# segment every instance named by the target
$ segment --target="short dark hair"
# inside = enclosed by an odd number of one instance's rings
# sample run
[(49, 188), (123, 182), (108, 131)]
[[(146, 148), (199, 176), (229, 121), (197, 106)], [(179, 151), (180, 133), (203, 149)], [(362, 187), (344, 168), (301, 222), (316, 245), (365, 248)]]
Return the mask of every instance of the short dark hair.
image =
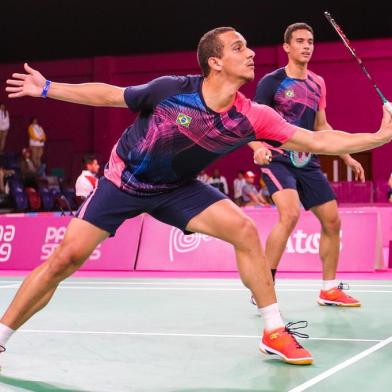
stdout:
[(208, 59), (211, 57), (216, 57), (220, 58), (222, 56), (223, 46), (224, 46), (222, 42), (219, 38), (219, 35), (231, 31), (235, 31), (235, 29), (231, 27), (219, 27), (209, 31), (202, 36), (198, 44), (197, 51), (197, 57), (200, 68), (204, 77), (208, 76), (210, 72), (210, 67), (208, 64)]
[(85, 154), (82, 159), (83, 167), (86, 168), (87, 168), (87, 165), (93, 163), (94, 160), (97, 160), (96, 156), (94, 154), (88, 153), (90, 154)]
[(285, 31), (284, 34), (284, 43), (285, 43), (289, 44), (291, 40), (292, 36), (292, 33), (298, 30), (307, 30), (312, 33), (313, 36), (314, 34), (312, 27), (306, 23), (302, 22), (298, 22), (300, 23), (295, 23), (288, 26)]

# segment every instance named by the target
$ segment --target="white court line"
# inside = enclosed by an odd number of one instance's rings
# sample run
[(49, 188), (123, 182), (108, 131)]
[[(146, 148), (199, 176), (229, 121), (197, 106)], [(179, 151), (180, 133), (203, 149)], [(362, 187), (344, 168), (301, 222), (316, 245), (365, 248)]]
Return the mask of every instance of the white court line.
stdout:
[(301, 392), (316, 384), (332, 375), (345, 368), (357, 362), (371, 354), (376, 351), (391, 343), (392, 341), (392, 336), (381, 341), (375, 345), (368, 349), (343, 362), (313, 378), (302, 384), (290, 390), (289, 392)]
[[(139, 286), (131, 287), (103, 287), (81, 286), (70, 287), (64, 286), (59, 286), (59, 289), (68, 289), (75, 290), (79, 289), (88, 290), (141, 290), (152, 291), (156, 290), (177, 291), (242, 291), (249, 291), (246, 287), (239, 288), (212, 287), (158, 287), (137, 287)], [(285, 289), (277, 288), (277, 292), (319, 292), (319, 289)], [(392, 290), (350, 290), (351, 293), (392, 293)]]
[[(219, 282), (215, 281), (213, 282), (206, 278), (205, 282), (196, 278), (192, 281), (172, 282), (165, 282), (163, 278), (161, 282), (155, 281), (149, 282), (133, 280), (134, 281), (96, 281), (92, 280), (86, 281), (65, 281), (60, 284), (63, 285), (113, 285), (148, 286), (158, 285), (163, 286), (189, 286), (193, 285), (204, 286), (243, 286), (240, 280), (238, 279), (228, 282)], [(278, 281), (275, 287), (320, 287), (321, 283), (303, 283), (299, 282), (293, 283), (284, 283)], [(350, 287), (373, 287), (392, 288), (392, 285), (382, 284), (361, 284), (349, 283)], [(23, 280), (17, 281), (0, 281), (0, 284), (20, 284)], [(189, 278), (179, 278), (184, 280)]]
[[(108, 335), (131, 336), (145, 336), (168, 337), (201, 337), (224, 338), (241, 338), (260, 339), (260, 335), (244, 335), (222, 334), (202, 334), (180, 333), (173, 333), (151, 332), (132, 332), (110, 331), (92, 331), (70, 330), (44, 330), (26, 329), (22, 329), (17, 332), (28, 333), (59, 334), (75, 334), (98, 335)], [(374, 339), (370, 339), (330, 338), (309, 338), (305, 340), (330, 341), (353, 342), (380, 342), (381, 340)]]
[[(229, 287), (163, 287), (155, 286), (157, 287), (135, 286), (112, 286), (114, 287), (106, 286), (73, 286), (61, 285), (57, 288), (60, 290), (116, 290), (157, 291), (248, 291), (248, 289), (244, 287), (240, 287), (236, 288), (232, 287), (228, 288)], [(277, 287), (277, 292), (319, 292), (319, 289), (310, 289), (300, 288), (302, 289), (281, 288)], [(392, 290), (357, 290), (353, 289), (355, 290), (350, 290), (350, 293), (392, 293)], [(0, 289), (5, 288), (16, 288), (20, 286), (16, 285), (10, 285), (8, 286), (0, 286)]]
[[(141, 290), (152, 291), (156, 290), (171, 291), (250, 291), (246, 288), (235, 288), (213, 287), (152, 287), (137, 287), (139, 286), (131, 287), (103, 287), (81, 286), (70, 287), (64, 286), (59, 286), (59, 289), (78, 290), (78, 289), (87, 290)], [(277, 288), (277, 292), (319, 292), (319, 289), (283, 289)], [(392, 290), (350, 290), (351, 293), (392, 293)]]

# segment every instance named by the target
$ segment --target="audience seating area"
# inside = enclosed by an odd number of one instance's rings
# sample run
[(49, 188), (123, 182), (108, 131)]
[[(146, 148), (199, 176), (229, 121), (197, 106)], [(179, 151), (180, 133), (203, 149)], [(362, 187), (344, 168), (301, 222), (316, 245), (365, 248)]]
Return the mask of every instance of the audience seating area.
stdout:
[[(0, 208), (3, 212), (52, 211), (75, 211), (81, 203), (80, 199), (76, 197), (75, 193), (74, 184), (68, 183), (64, 180), (64, 170), (51, 171), (52, 176), (40, 177), (37, 186), (28, 186), (23, 183), (19, 165), (19, 155), (16, 153), (8, 152), (0, 155), (0, 167), (8, 170), (12, 170), (16, 173), (6, 179), (8, 194), (0, 194)], [(364, 183), (343, 181), (335, 182), (331, 182), (332, 187), (337, 196), (338, 204), (352, 203), (387, 203), (388, 184), (386, 179), (385, 181), (367, 181)]]
[(338, 182), (331, 182), (331, 185), (337, 197), (338, 203), (384, 203), (388, 202), (387, 197), (388, 190), (388, 186), (387, 181), (366, 181), (365, 183), (355, 182), (342, 181)]
[(9, 170), (13, 170), (14, 174), (6, 178), (6, 187), (8, 190), (8, 195), (4, 194), (0, 199), (0, 209), (4, 212), (25, 212), (30, 211), (34, 212), (41, 211), (60, 211), (69, 212), (77, 209), (80, 202), (76, 196), (74, 187), (66, 182), (62, 176), (47, 176), (38, 178), (36, 186), (28, 186), (24, 184), (19, 165), (19, 155), (15, 153), (5, 153), (0, 156), (0, 167)]

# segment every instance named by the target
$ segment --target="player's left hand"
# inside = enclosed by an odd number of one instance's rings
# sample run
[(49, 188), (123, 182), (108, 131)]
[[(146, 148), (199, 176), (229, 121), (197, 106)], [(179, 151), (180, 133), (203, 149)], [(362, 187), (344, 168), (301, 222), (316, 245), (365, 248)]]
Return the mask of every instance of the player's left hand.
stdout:
[(346, 158), (345, 164), (349, 167), (350, 167), (354, 174), (356, 182), (357, 181), (359, 181), (363, 183), (365, 182), (365, 174), (364, 170), (362, 166), (358, 161), (351, 157), (350, 156), (347, 160)]
[(9, 98), (17, 98), (25, 96), (40, 97), (46, 81), (45, 77), (41, 73), (36, 70), (32, 68), (25, 62), (24, 67), (26, 73), (13, 73), (12, 78), (7, 80), (7, 85), (6, 90)]
[(253, 156), (255, 165), (256, 164), (263, 165), (268, 165), (272, 160), (272, 154), (270, 150), (266, 147), (264, 145), (255, 151), (254, 152), (254, 156)]

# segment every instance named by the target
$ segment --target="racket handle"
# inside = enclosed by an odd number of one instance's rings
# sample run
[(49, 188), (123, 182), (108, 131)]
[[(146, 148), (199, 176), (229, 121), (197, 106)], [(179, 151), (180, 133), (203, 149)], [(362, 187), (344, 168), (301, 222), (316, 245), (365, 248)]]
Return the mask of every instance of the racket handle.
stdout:
[(391, 115), (392, 113), (392, 103), (388, 101), (387, 100), (384, 104), (384, 105), (389, 112)]

